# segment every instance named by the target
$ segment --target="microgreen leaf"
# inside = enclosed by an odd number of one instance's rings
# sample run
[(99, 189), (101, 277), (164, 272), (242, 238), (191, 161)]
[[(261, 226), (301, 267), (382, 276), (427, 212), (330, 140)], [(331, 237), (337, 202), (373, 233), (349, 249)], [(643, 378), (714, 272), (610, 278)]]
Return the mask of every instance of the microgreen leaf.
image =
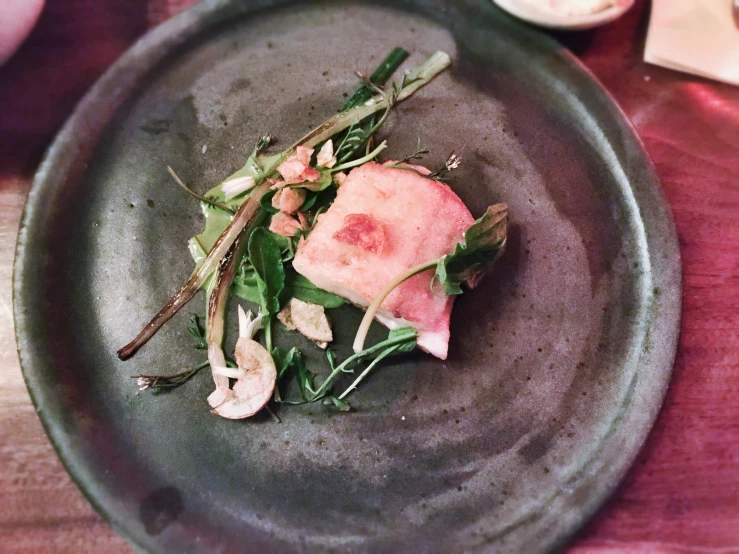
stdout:
[(432, 289), (436, 290), (440, 287), (446, 295), (462, 294), (461, 284), (465, 282), (472, 284), (478, 279), (485, 267), (495, 262), (502, 253), (506, 243), (507, 221), (508, 208), (506, 204), (497, 204), (489, 207), (485, 213), (465, 232), (463, 240), (456, 247), (454, 252), (439, 259), (434, 277), (432, 281)]
[(197, 315), (191, 314), (190, 322), (187, 328), (188, 333), (195, 338), (197, 342), (195, 346), (196, 349), (207, 350), (208, 347), (204, 329)]

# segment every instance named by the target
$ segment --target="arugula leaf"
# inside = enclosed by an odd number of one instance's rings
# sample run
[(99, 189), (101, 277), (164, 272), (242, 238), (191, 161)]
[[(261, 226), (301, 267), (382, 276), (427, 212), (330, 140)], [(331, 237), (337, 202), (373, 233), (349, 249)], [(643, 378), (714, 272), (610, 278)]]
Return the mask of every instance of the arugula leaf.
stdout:
[(309, 401), (309, 393), (313, 393), (315, 374), (309, 370), (308, 370), (302, 356), (296, 360), (295, 368), (296, 366), (296, 378), (300, 391), (302, 399), (305, 401)]
[(302, 356), (301, 352), (295, 347), (291, 348), (289, 351), (278, 347), (273, 348), (272, 356), (277, 369), (277, 378), (279, 379), (285, 375), (290, 369), (294, 367), (296, 360)]
[(309, 402), (309, 394), (313, 393), (315, 374), (308, 370), (301, 353), (297, 348), (294, 347), (287, 351), (278, 347), (273, 350), (272, 355), (278, 370), (278, 379), (293, 373), (299, 388), (303, 402)]
[(255, 271), (256, 281), (260, 297), (259, 304), (262, 311), (265, 315), (274, 315), (280, 310), (279, 296), (285, 286), (285, 274), (282, 262), (281, 250), (269, 231), (261, 227), (254, 230), (249, 238), (248, 249), (249, 260)]
[(344, 298), (319, 288), (303, 276), (293, 270), (289, 270), (286, 274), (292, 296), (300, 300), (320, 305), (327, 308), (336, 308), (342, 306), (346, 301)]
[(500, 256), (504, 250), (506, 241), (508, 209), (506, 204), (497, 204), (489, 207), (485, 213), (465, 232), (463, 241), (457, 245), (454, 252), (439, 259), (432, 282), (432, 289), (437, 290), (441, 288), (446, 295), (456, 295), (462, 293), (461, 283), (473, 283), (478, 279), (485, 268), (495, 262)]

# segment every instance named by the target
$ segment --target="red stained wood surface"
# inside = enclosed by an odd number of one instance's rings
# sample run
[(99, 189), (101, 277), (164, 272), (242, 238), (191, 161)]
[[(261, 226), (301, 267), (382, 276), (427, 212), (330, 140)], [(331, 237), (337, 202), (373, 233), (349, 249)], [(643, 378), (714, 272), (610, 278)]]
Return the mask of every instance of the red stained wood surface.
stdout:
[[(644, 64), (642, 57), (648, 17), (648, 4), (640, 1), (623, 19), (598, 30), (557, 35), (594, 73), (619, 102), (636, 127), (654, 161), (677, 224), (684, 266), (684, 310), (679, 350), (674, 375), (663, 410), (642, 454), (615, 495), (565, 550), (574, 554), (630, 552), (739, 552), (739, 89)], [(0, 72), (0, 308), (0, 552), (53, 552), (88, 553), (133, 552), (93, 511), (66, 474), (43, 433), (21, 378), (13, 335), (11, 304), (11, 277), (15, 239), (23, 202), (44, 149), (85, 90), (137, 37), (188, 4), (192, 0), (47, 0), (47, 7), (28, 41)]]

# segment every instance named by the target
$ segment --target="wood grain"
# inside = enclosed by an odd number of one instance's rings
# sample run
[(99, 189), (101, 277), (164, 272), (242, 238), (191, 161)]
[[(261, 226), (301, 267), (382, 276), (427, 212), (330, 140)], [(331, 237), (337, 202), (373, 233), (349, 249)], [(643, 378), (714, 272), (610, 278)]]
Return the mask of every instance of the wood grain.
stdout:
[[(642, 0), (624, 19), (596, 31), (558, 35), (611, 91), (635, 125), (655, 163), (676, 220), (684, 266), (684, 310), (679, 350), (674, 376), (663, 411), (641, 455), (617, 493), (566, 549), (570, 553), (739, 552), (739, 89), (643, 64), (641, 60), (649, 6)], [(20, 373), (12, 329), (11, 280), (15, 239), (23, 202), (44, 149), (85, 90), (143, 31), (190, 4), (191, 0), (50, 0), (31, 38), (0, 71), (0, 245), (0, 515), (0, 551), (16, 553), (100, 553), (133, 551), (94, 512), (65, 472), (49, 444), (31, 404)]]

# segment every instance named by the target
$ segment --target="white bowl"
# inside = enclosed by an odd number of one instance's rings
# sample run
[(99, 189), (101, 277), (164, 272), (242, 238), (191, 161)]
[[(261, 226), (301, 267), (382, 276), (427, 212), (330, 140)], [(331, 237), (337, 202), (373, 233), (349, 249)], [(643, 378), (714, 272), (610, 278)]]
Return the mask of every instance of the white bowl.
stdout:
[(495, 4), (512, 15), (530, 23), (547, 28), (577, 30), (593, 28), (610, 22), (620, 17), (634, 4), (634, 0), (615, 0), (615, 5), (595, 13), (583, 15), (565, 15), (550, 11), (545, 8), (539, 8), (530, 1), (524, 0), (492, 0)]

